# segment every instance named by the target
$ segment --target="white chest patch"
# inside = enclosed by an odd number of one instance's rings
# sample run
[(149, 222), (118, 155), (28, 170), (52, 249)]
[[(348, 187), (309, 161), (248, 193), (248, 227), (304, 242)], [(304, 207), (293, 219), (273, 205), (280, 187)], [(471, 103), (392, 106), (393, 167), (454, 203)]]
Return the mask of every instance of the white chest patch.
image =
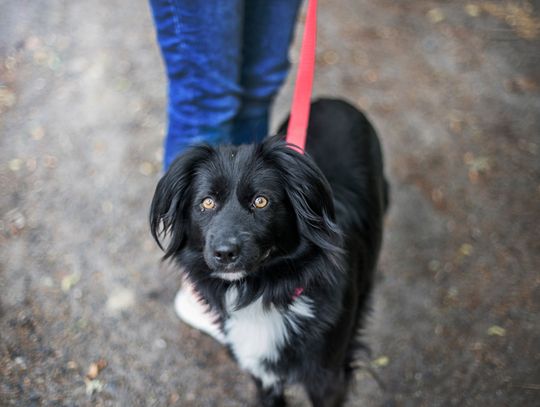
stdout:
[(281, 311), (271, 305), (267, 310), (263, 306), (261, 298), (244, 308), (235, 311), (233, 306), (237, 297), (237, 288), (232, 288), (227, 292), (226, 301), (229, 314), (229, 318), (225, 321), (224, 328), (226, 339), (237, 359), (241, 367), (260, 379), (265, 387), (270, 387), (278, 378), (264, 367), (264, 361), (277, 361), (280, 351), (294, 332), (298, 332), (300, 320), (314, 317), (310, 299), (305, 296), (298, 297), (287, 310)]

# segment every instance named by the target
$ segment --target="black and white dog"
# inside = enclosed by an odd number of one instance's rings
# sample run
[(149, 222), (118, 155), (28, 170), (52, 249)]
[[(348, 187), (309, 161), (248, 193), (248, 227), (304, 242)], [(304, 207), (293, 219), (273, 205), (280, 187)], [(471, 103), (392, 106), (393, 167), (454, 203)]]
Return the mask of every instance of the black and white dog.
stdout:
[(210, 147), (206, 145), (193, 147), (178, 157), (158, 184), (152, 204), (150, 218), (152, 234), (159, 243), (164, 234), (169, 237), (164, 258), (174, 258), (185, 270), (186, 276), (198, 293), (216, 314), (223, 339), (240, 366), (254, 377), (262, 406), (285, 406), (284, 387), (287, 383), (303, 383), (314, 406), (340, 406), (344, 401), (355, 351), (359, 347), (358, 334), (366, 314), (382, 237), (383, 218), (388, 202), (387, 185), (384, 177), (381, 149), (375, 131), (363, 114), (346, 102), (326, 99), (312, 103), (306, 155), (299, 154), (276, 135), (256, 145)]

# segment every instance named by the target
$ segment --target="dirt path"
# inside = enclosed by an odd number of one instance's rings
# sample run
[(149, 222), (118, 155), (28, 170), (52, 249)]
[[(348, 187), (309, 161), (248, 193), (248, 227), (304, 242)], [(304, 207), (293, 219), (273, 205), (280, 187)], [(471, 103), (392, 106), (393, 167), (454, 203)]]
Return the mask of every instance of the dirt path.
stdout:
[[(384, 382), (384, 391), (366, 369), (359, 369), (348, 406), (533, 406), (540, 399), (540, 228), (538, 224), (540, 193), (540, 2), (416, 1), (320, 1), (320, 36), (315, 94), (346, 97), (369, 113), (382, 136), (393, 195), (373, 313), (367, 333), (373, 352), (364, 362)], [(148, 235), (147, 211), (160, 166), (165, 104), (165, 81), (146, 1), (5, 0), (0, 3), (0, 351), (0, 405), (43, 406), (244, 406), (254, 397), (254, 387), (216, 342), (180, 324), (171, 307), (179, 282), (176, 270), (159, 265), (160, 254)], [(284, 116), (290, 102), (291, 86), (289, 82), (277, 101), (274, 123)], [(303, 395), (292, 389), (293, 405), (304, 406)]]

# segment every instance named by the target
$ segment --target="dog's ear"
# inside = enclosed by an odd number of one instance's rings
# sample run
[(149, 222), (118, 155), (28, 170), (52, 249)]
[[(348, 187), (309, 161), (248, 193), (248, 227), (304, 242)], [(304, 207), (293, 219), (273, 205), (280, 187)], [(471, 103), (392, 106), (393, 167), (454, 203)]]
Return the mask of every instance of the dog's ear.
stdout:
[(335, 221), (335, 212), (333, 198), (330, 186), (326, 178), (310, 156), (299, 153), (277, 137), (271, 137), (261, 145), (262, 154), (276, 166), (280, 172), (285, 190), (296, 215), (299, 231), (302, 237), (319, 247), (337, 254), (341, 252), (341, 233)]
[[(205, 145), (190, 148), (176, 159), (159, 182), (156, 188), (151, 206), (149, 218), (152, 235), (158, 244), (165, 252), (164, 259), (168, 258), (179, 250), (185, 245), (189, 223), (189, 212), (192, 193), (192, 181), (197, 168), (213, 153), (213, 149)], [(170, 236), (170, 240), (165, 250), (162, 245), (161, 239)]]

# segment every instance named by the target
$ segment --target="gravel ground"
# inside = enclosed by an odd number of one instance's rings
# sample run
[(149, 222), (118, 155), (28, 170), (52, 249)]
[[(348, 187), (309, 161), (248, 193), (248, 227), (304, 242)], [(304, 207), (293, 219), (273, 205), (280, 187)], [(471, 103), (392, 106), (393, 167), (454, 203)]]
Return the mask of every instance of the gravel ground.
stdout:
[[(538, 225), (540, 194), (540, 1), (320, 1), (320, 34), (315, 94), (345, 97), (367, 111), (381, 134), (393, 193), (372, 316), (366, 332), (373, 353), (363, 358), (347, 406), (534, 406), (540, 399), (540, 229)], [(179, 283), (177, 269), (159, 263), (160, 253), (148, 234), (147, 212), (160, 167), (165, 115), (165, 80), (147, 3), (143, 0), (0, 0), (0, 406), (244, 406), (253, 400), (254, 386), (212, 339), (181, 324), (174, 315), (172, 302)], [(292, 88), (289, 80), (276, 104), (274, 124), (287, 113)], [(297, 388), (288, 394), (294, 406), (305, 406), (305, 398)], [(296, 61), (297, 42), (291, 56)]]

